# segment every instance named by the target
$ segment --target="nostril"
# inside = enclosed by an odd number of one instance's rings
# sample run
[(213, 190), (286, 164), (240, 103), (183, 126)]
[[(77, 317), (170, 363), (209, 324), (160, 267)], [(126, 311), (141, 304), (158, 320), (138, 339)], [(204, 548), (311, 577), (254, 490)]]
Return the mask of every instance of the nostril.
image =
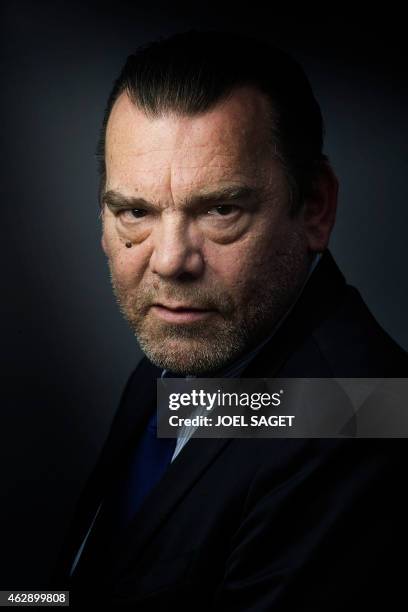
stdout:
[(197, 278), (202, 273), (203, 267), (203, 259), (201, 253), (188, 247), (182, 248), (178, 245), (179, 248), (166, 248), (166, 244), (162, 244), (152, 252), (150, 263), (151, 271), (159, 276), (169, 278), (177, 278), (178, 280), (189, 281), (193, 278)]
[(180, 282), (188, 283), (195, 280), (196, 278), (196, 274), (186, 271), (184, 271), (180, 273), (178, 277), (177, 277)]

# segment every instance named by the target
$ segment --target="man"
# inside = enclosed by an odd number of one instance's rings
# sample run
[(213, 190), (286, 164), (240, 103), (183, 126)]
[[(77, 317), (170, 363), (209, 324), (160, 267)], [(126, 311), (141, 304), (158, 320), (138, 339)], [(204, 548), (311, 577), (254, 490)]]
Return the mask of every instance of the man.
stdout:
[(396, 605), (402, 580), (396, 553), (404, 551), (406, 504), (401, 485), (406, 471), (406, 445), (403, 440), (305, 439), (201, 439), (193, 437), (178, 443), (155, 439), (156, 379), (162, 376), (240, 377), (406, 377), (408, 357), (375, 322), (356, 289), (348, 286), (327, 249), (336, 214), (337, 180), (322, 150), (322, 121), (319, 107), (300, 67), (283, 53), (264, 44), (227, 33), (188, 32), (144, 47), (128, 60), (109, 98), (100, 144), (102, 241), (117, 301), (146, 355), (129, 379), (101, 456), (82, 496), (62, 553), (56, 580), (71, 589), (72, 602), (133, 606), (136, 610), (339, 610), (351, 604), (365, 610), (377, 603)]

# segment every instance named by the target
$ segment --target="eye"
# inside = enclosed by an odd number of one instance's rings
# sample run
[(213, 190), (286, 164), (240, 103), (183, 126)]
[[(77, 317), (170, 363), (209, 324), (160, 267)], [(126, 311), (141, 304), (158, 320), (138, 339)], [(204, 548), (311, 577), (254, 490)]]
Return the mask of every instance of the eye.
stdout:
[(218, 205), (208, 210), (208, 214), (216, 216), (227, 216), (237, 212), (238, 208), (237, 206), (231, 205)]
[(122, 210), (119, 214), (129, 221), (133, 219), (137, 219), (142, 218), (148, 213), (145, 209), (140, 209), (134, 208), (136, 209), (130, 209)]
[(147, 213), (147, 211), (143, 209), (131, 209), (130, 211), (133, 217), (134, 216), (136, 218), (140, 218), (145, 216)]

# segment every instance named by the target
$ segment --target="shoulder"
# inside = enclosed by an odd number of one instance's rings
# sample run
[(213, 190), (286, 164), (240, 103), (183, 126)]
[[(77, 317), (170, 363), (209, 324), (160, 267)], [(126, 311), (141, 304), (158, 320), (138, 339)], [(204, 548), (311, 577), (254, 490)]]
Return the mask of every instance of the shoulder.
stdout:
[(155, 386), (157, 378), (161, 378), (162, 370), (154, 365), (145, 356), (144, 355), (130, 374), (122, 394), (121, 402), (125, 399), (128, 394), (138, 389), (142, 391), (147, 387)]
[(408, 377), (408, 355), (378, 323), (363, 300), (358, 290), (348, 284), (329, 252), (326, 251), (309, 280), (299, 299), (279, 330), (262, 350), (247, 370), (247, 376), (252, 377), (266, 376), (305, 377), (377, 377)]
[(350, 377), (408, 377), (408, 355), (390, 336), (379, 324), (363, 300), (358, 290), (347, 284), (341, 300), (335, 310), (313, 331), (310, 340), (326, 362), (333, 376)]

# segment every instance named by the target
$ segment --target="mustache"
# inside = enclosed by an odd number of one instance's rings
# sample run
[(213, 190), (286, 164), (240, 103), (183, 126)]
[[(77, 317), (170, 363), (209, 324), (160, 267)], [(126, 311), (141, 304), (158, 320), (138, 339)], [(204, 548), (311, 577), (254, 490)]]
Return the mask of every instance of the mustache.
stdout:
[(146, 287), (139, 286), (132, 295), (127, 289), (126, 293), (131, 299), (132, 306), (136, 309), (143, 312), (147, 312), (152, 305), (159, 303), (163, 304), (174, 303), (187, 304), (198, 309), (209, 310), (215, 310), (225, 315), (231, 314), (234, 310), (235, 304), (233, 299), (229, 293), (217, 287), (202, 287), (166, 285), (168, 286)]

